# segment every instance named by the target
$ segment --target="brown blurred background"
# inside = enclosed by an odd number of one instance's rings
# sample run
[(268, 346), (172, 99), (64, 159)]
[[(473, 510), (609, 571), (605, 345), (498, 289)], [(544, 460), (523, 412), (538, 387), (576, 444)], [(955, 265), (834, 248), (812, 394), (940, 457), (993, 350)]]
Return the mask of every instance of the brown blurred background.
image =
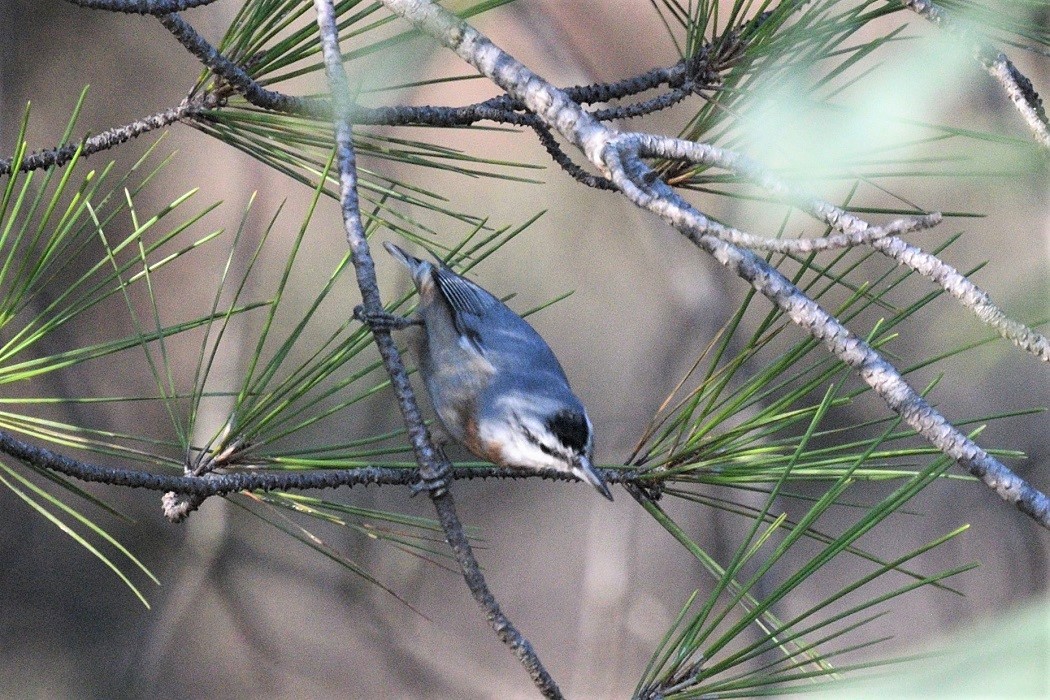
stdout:
[[(156, 495), (95, 488), (138, 519), (133, 526), (113, 521), (111, 530), (160, 576), (164, 586), (148, 592), (154, 609), (145, 611), (103, 566), (12, 496), (0, 490), (0, 694), (4, 697), (326, 698), (331, 697), (532, 697), (535, 693), (521, 669), (491, 632), (457, 575), (352, 536), (334, 543), (429, 617), (427, 621), (380, 590), (216, 499), (179, 527), (162, 520)], [(534, 319), (563, 362), (598, 429), (598, 462), (622, 460), (645, 422), (745, 294), (745, 287), (664, 225), (613, 196), (582, 188), (550, 164), (532, 136), (461, 131), (441, 138), (466, 151), (545, 165), (540, 186), (428, 173), (428, 185), (504, 226), (546, 209), (539, 222), (476, 272), (481, 284), (518, 294), (514, 307), (525, 310), (571, 288), (575, 295)], [(456, 484), (463, 521), (481, 527), (487, 542), (479, 554), (493, 591), (571, 697), (625, 697), (687, 594), (712, 582), (624, 493), (611, 505), (582, 486), (525, 482)], [(58, 139), (81, 87), (92, 85), (77, 133), (99, 131), (178, 104), (200, 69), (154, 19), (83, 10), (58, 1), (7, 0), (0, 5), (0, 143), (9, 154), (25, 102), (32, 99), (31, 148), (44, 147)], [(1046, 593), (1050, 537), (979, 484), (934, 485), (913, 505), (927, 516), (891, 519), (863, 542), (870, 550), (913, 548), (965, 522), (974, 527), (923, 562), (927, 572), (980, 560), (981, 568), (956, 581), (966, 598), (925, 590), (899, 600), (869, 635), (890, 634), (901, 651)], [(559, 85), (621, 78), (677, 59), (664, 31), (647, 3), (523, 1), (478, 21), (496, 42)], [(1044, 173), (1018, 179), (976, 178), (921, 182), (923, 205), (988, 214), (963, 223), (968, 234), (950, 250), (949, 262), (962, 270), (989, 259), (977, 281), (1008, 311), (1026, 319), (1046, 314), (1050, 192)], [(252, 221), (259, 226), (288, 198), (283, 231), (293, 234), (309, 195), (305, 188), (183, 125), (176, 125), (160, 148), (178, 155), (151, 191), (157, 208), (197, 185), (200, 202), (225, 201), (200, 230), (234, 226), (251, 192), (260, 192)], [(1044, 367), (1000, 341), (950, 363), (935, 396), (950, 417), (983, 415), (1050, 402)], [(910, 362), (985, 333), (967, 314), (946, 301), (904, 329), (899, 351)], [(1024, 450), (1031, 458), (1018, 469), (1037, 486), (1050, 489), (1050, 432), (1045, 415), (998, 421), (982, 435), (981, 443)], [(970, 91), (944, 95), (938, 120), (1022, 133), (996, 86), (975, 70)], [(671, 507), (683, 526), (723, 562), (747, 522), (716, 511)], [(70, 381), (79, 395), (155, 390), (144, 366), (140, 375), (74, 374), (46, 389), (61, 395)], [(321, 232), (305, 254), (326, 272), (345, 250), (336, 206), (326, 201), (312, 226)], [(93, 425), (162, 432), (166, 419), (159, 405), (153, 413), (136, 408), (91, 409)], [(429, 503), (392, 487), (337, 494), (351, 503), (430, 515)], [(167, 317), (200, 312), (210, 303), (210, 286), (171, 275)], [(465, 104), (494, 94), (481, 80), (412, 94), (413, 101)], [(204, 36), (217, 41), (238, 6), (230, 0), (185, 15)], [(61, 342), (75, 345), (132, 331), (130, 323), (113, 313), (101, 328), (80, 324)], [(464, 73), (450, 55), (417, 44), (410, 55), (434, 74)], [(361, 424), (394, 426), (390, 401), (374, 401)], [(1039, 89), (1050, 90), (1047, 62), (1020, 62)], [(380, 274), (389, 291), (404, 290), (404, 278), (382, 255)], [(675, 134), (677, 112), (653, 118), (646, 128)], [(781, 614), (804, 609), (819, 592), (811, 591), (779, 608)], [(197, 257), (200, 277), (215, 274), (224, 260)], [(709, 213), (727, 219), (735, 213), (722, 201), (706, 201)], [(137, 142), (116, 156), (129, 159), (146, 145)]]

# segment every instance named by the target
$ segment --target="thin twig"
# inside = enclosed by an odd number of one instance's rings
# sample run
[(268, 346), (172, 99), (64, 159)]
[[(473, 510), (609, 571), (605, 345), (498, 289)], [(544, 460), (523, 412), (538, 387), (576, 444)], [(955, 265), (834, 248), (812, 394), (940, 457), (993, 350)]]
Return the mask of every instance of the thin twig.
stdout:
[(264, 88), (251, 78), (245, 70), (225, 57), (198, 34), (189, 23), (176, 14), (169, 14), (158, 17), (161, 24), (168, 29), (183, 46), (206, 66), (229, 83), (231, 87), (251, 102), (264, 108), (284, 112), (320, 117), (330, 116), (330, 106), (327, 101), (287, 96)]
[(821, 342), (838, 358), (855, 369), (860, 377), (897, 413), (924, 438), (1041, 525), (1050, 529), (1050, 498), (1034, 488), (958, 430), (924, 400), (884, 358), (760, 257), (713, 234), (710, 220), (671, 190), (641, 158), (643, 143), (651, 135), (618, 133), (597, 121), (559, 89), (550, 85), (467, 23), (429, 0), (382, 0), (387, 7), (459, 55), (576, 146), (615, 183), (630, 201), (662, 218), (769, 299), (796, 324)]
[(1041, 98), (1028, 78), (1020, 72), (1005, 54), (1000, 52), (992, 58), (981, 61), (987, 72), (999, 83), (1018, 112), (1040, 145), (1046, 150), (1050, 151), (1050, 124)]
[(69, 2), (80, 7), (132, 14), (149, 15), (162, 15), (194, 8), (211, 4), (214, 0), (66, 0)]
[(1008, 317), (994, 304), (986, 293), (956, 269), (935, 256), (898, 238), (890, 237), (870, 242), (871, 246), (901, 264), (909, 267), (940, 286), (974, 314), (979, 320), (992, 328), (1002, 337), (1010, 341), (1016, 346), (1045, 362), (1050, 362), (1050, 340), (1033, 329)]
[(930, 0), (899, 0), (902, 4), (926, 20), (947, 32), (969, 43), (974, 55), (984, 68), (1001, 86), (1042, 149), (1050, 151), (1050, 125), (1041, 98), (1028, 78), (1021, 73), (1005, 54), (988, 45), (977, 33)]
[[(434, 448), (425, 427), (406, 370), (388, 328), (373, 326), (373, 334), (396, 395), (424, 483), (468, 587), (502, 642), (510, 648), (528, 672), (537, 688), (548, 698), (562, 698), (561, 692), (528, 641), (502, 612), (498, 603), (489, 590), (457, 514), (453, 497), (446, 478), (450, 466), (442, 454)], [(340, 195), (345, 228), (365, 312), (377, 313), (384, 310), (372, 259), (360, 216), (357, 191), (357, 175), (351, 125), (348, 113), (351, 102), (349, 84), (342, 62), (333, 0), (314, 0), (326, 70), (337, 117), (334, 121), (336, 156), (340, 178)]]
[[(377, 485), (410, 485), (419, 483), (421, 478), (418, 469), (370, 466), (336, 470), (292, 471), (243, 471), (202, 476), (157, 474), (142, 470), (102, 466), (76, 459), (24, 441), (4, 431), (0, 431), (0, 451), (38, 469), (47, 470), (87, 482), (173, 493), (204, 498), (246, 491), (291, 491)], [(450, 480), (541, 478), (554, 481), (577, 482), (576, 476), (552, 470), (518, 470), (493, 466), (480, 467), (453, 467), (447, 475)], [(609, 483), (636, 484), (643, 487), (653, 480), (637, 470), (601, 469), (602, 476)]]
[[(163, 111), (84, 139), (80, 155), (85, 157), (121, 144), (146, 133), (172, 124), (178, 121), (192, 117), (201, 110), (207, 108), (204, 100), (185, 102), (176, 108)], [(80, 148), (80, 144), (66, 144), (56, 148), (32, 153), (25, 157), (16, 169), (22, 172), (64, 165), (70, 161)], [(0, 175), (10, 174), (14, 165), (11, 159), (0, 159)]]

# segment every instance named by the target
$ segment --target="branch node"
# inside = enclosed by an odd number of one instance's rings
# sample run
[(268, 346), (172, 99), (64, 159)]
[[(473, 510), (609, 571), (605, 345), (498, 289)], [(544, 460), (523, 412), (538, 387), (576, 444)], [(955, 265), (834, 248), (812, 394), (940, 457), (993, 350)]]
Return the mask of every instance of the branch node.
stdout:
[(162, 497), (162, 510), (164, 517), (172, 523), (177, 524), (185, 521), (189, 514), (196, 510), (203, 504), (205, 497), (196, 495), (180, 498), (179, 495), (173, 492), (167, 492)]

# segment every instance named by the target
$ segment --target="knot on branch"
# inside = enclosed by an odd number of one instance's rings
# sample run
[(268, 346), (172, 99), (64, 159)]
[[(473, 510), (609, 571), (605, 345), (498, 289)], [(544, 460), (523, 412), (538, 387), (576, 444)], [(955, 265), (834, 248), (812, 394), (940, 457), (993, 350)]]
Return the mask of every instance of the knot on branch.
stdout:
[[(242, 456), (249, 446), (245, 440), (239, 437), (228, 443), (229, 426), (221, 438), (220, 443), (214, 450), (209, 449), (201, 450), (191, 461), (188, 456), (183, 473), (188, 476), (202, 477), (216, 470), (233, 465), (238, 458)], [(162, 497), (162, 511), (166, 519), (173, 523), (181, 523), (194, 511), (198, 509), (208, 497), (207, 495), (191, 494), (181, 496), (174, 492), (167, 492)]]
[(167, 492), (162, 497), (162, 511), (165, 518), (173, 524), (178, 524), (186, 520), (190, 513), (198, 509), (206, 497), (194, 496), (184, 498), (173, 492)]
[(85, 8), (103, 10), (120, 13), (144, 15), (164, 15), (210, 4), (216, 0), (66, 0), (72, 4)]
[(721, 71), (732, 64), (721, 60), (720, 44), (707, 44), (703, 46), (686, 61), (685, 68), (686, 78), (681, 87), (696, 95), (706, 88), (712, 88), (722, 84)]
[(645, 687), (636, 697), (648, 700), (662, 700), (669, 695), (672, 695), (696, 684), (700, 673), (703, 669), (704, 656), (700, 655), (698, 659), (682, 667), (667, 680)]

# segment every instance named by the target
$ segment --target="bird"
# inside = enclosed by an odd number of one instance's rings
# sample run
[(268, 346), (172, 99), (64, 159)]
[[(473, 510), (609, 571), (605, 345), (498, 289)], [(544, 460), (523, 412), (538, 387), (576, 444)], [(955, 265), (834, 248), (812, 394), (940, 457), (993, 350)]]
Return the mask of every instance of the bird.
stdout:
[(491, 293), (456, 273), (434, 255), (436, 263), (417, 258), (391, 242), (383, 243), (387, 251), (409, 271), (420, 298), (415, 321), (423, 328), (415, 340), (419, 371), (440, 422), (449, 435), (479, 458), (501, 466), (526, 470), (552, 470), (571, 474), (591, 485), (608, 500), (614, 500), (607, 484), (592, 464), (593, 426), (583, 405), (571, 389), (564, 371), (550, 347), (534, 328)]

